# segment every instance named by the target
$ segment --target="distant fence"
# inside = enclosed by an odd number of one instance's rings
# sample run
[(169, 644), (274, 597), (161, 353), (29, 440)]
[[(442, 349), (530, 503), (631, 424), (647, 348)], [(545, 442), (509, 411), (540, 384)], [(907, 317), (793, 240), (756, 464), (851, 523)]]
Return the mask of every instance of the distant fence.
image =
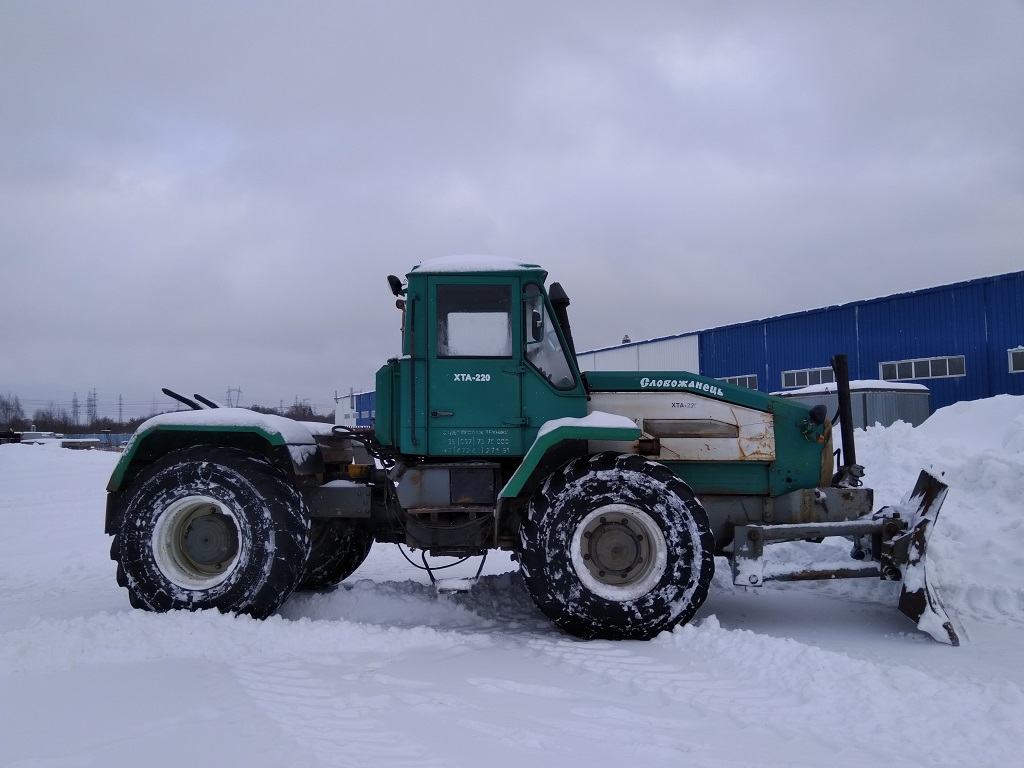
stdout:
[(103, 433), (82, 434), (68, 435), (70, 437), (85, 439), (95, 439), (99, 441), (99, 447), (108, 448), (117, 448), (121, 446), (129, 440), (133, 433), (112, 433), (107, 432)]

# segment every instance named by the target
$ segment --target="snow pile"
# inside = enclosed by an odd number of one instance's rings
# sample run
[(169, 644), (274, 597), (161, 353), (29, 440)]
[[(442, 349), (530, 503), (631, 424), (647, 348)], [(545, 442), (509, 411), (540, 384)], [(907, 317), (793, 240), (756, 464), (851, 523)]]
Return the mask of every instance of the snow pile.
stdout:
[(978, 402), (961, 403), (939, 410), (915, 430), (900, 422), (886, 429), (872, 427), (859, 439), (866, 452), (858, 455), (870, 469), (869, 483), (887, 495), (881, 501), (889, 504), (900, 482), (906, 483), (900, 492), (907, 493), (919, 468), (927, 467), (951, 487), (931, 541), (929, 578), (941, 587), (945, 603), (959, 613), (1011, 617), (1024, 623), (1024, 397), (1004, 395)]
[[(695, 621), (646, 643), (581, 642), (558, 633), (534, 607), (508, 555), (491, 554), (481, 580), (469, 591), (442, 595), (392, 547), (378, 545), (352, 579), (331, 593), (294, 595), (276, 616), (261, 622), (212, 613), (159, 615), (132, 610), (115, 582), (108, 537), (102, 533), (106, 483), (119, 454), (24, 445), (0, 447), (0, 766), (240, 764), (252, 766), (433, 766), (639, 763), (651, 766), (718, 766), (1011, 765), (1020, 762), (1015, 730), (1024, 718), (1024, 670), (1018, 660), (1024, 633), (1024, 397), (1001, 397), (943, 409), (916, 430), (904, 424), (858, 431), (858, 454), (880, 507), (908, 495), (922, 466), (942, 475), (951, 488), (932, 539), (929, 576), (965, 629), (966, 645), (950, 649), (923, 636), (894, 607), (897, 585), (870, 579), (818, 584), (773, 584), (757, 590), (733, 588), (723, 562), (707, 602)], [(820, 559), (822, 552), (845, 556), (848, 545), (829, 540), (819, 545), (778, 545), (780, 554)], [(476, 562), (442, 574), (471, 576)]]
[[(886, 428), (878, 426), (856, 431), (857, 460), (866, 467), (865, 484), (875, 490), (875, 508), (906, 501), (922, 468), (941, 478), (950, 488), (929, 545), (928, 580), (939, 589), (944, 604), (953, 614), (1024, 623), (1024, 397), (1004, 395), (981, 401), (960, 403), (938, 411), (916, 429), (900, 421)], [(827, 539), (823, 544), (781, 544), (770, 547), (765, 557), (808, 564), (847, 559), (850, 546), (846, 539)], [(811, 585), (815, 589), (867, 600), (896, 600), (899, 585), (866, 579)], [(715, 584), (721, 589), (732, 590), (726, 562), (721, 560)]]

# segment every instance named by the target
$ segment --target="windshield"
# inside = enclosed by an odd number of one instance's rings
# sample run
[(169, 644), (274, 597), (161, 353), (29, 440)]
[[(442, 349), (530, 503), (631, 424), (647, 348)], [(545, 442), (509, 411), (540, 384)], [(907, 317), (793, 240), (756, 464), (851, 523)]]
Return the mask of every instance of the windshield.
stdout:
[(525, 355), (528, 362), (541, 373), (548, 382), (558, 389), (571, 389), (575, 384), (575, 377), (559, 338), (555, 324), (549, 312), (540, 288), (534, 284), (528, 284), (524, 290), (524, 326), (526, 333), (526, 342)]

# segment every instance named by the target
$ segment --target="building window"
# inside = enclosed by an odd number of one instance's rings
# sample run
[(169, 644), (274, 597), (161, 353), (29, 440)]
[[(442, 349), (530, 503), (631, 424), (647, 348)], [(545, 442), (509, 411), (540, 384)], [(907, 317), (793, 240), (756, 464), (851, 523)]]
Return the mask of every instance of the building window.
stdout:
[(742, 375), (744, 376), (721, 377), (718, 380), (731, 384), (755, 390), (758, 390), (758, 384), (757, 375)]
[(889, 381), (965, 376), (965, 356), (956, 356), (930, 358), (885, 362), (879, 363), (880, 379)]
[(818, 368), (784, 371), (782, 375), (782, 384), (783, 388), (798, 388), (834, 382), (834, 370), (830, 367)]
[(1014, 373), (1024, 373), (1024, 346), (1008, 350), (1009, 366), (1009, 372)]

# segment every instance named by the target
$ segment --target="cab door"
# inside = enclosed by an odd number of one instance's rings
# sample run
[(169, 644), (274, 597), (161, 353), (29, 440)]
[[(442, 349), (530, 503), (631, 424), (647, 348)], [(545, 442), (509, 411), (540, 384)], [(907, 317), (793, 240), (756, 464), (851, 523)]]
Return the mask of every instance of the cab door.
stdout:
[(427, 407), (428, 453), (433, 456), (497, 457), (523, 455), (522, 371), (521, 316), (517, 280), (512, 278), (456, 277), (438, 276), (429, 278), (428, 287), (432, 299), (428, 301)]

